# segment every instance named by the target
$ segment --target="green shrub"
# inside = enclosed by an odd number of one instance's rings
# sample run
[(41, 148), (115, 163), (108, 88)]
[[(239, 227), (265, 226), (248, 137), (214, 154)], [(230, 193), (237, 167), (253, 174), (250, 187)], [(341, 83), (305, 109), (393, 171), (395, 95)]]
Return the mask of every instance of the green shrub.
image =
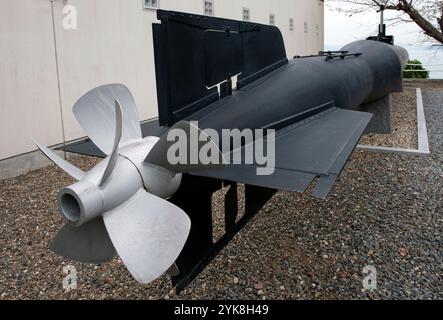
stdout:
[[(412, 60), (408, 61), (408, 65), (406, 66), (404, 74), (404, 78), (425, 79), (429, 79), (429, 76), (430, 72), (423, 67), (422, 63), (418, 60), (414, 59), (416, 60)], [(406, 71), (408, 70), (415, 70), (413, 71)]]

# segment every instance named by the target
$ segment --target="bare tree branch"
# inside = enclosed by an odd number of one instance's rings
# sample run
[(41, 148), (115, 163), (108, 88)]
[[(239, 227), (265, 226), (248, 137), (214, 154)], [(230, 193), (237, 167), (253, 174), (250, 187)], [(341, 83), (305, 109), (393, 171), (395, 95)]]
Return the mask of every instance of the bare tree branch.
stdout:
[(350, 15), (359, 14), (369, 10), (374, 10), (384, 5), (386, 10), (398, 11), (405, 16), (394, 18), (398, 21), (407, 22), (413, 22), (418, 25), (424, 34), (429, 38), (443, 44), (443, 0), (330, 0), (332, 1), (343, 4), (344, 6), (336, 8), (337, 11)]

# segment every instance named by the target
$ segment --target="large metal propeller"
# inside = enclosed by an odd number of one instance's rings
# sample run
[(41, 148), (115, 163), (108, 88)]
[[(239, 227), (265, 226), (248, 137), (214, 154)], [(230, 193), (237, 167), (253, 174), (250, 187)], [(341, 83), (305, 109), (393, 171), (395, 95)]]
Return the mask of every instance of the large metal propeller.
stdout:
[[(52, 161), (79, 182), (60, 190), (58, 198), (59, 209), (65, 219), (69, 222), (59, 233), (49, 246), (54, 252), (67, 258), (87, 263), (102, 263), (110, 261), (118, 254), (129, 271), (138, 282), (148, 284), (165, 273), (175, 274), (179, 271), (175, 263), (185, 244), (192, 224), (187, 214), (178, 207), (166, 200), (178, 190), (181, 182), (181, 173), (223, 166), (223, 157), (217, 146), (211, 145), (219, 151), (220, 163), (212, 165), (196, 164), (170, 165), (167, 160), (167, 148), (171, 145), (166, 136), (160, 138), (150, 137), (142, 139), (139, 119), (133, 98), (127, 87), (117, 84), (98, 87), (84, 95), (74, 106), (74, 113), (79, 123), (92, 140), (108, 157), (88, 172), (84, 172), (61, 158), (51, 150), (36, 143), (40, 150)], [(181, 122), (171, 129), (180, 129), (187, 133), (196, 129), (200, 135), (204, 133), (188, 122)], [(207, 143), (213, 144), (208, 136)]]

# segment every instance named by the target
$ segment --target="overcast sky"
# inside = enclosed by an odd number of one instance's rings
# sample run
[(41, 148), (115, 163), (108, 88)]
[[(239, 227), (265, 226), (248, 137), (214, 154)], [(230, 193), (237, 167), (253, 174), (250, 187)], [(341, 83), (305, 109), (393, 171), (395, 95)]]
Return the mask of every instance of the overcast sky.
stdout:
[[(332, 4), (329, 2), (325, 7), (325, 44), (326, 48), (331, 46), (335, 47), (344, 45), (350, 42), (364, 38), (370, 35), (376, 35), (377, 33), (380, 14), (376, 12), (370, 12), (349, 17), (334, 10), (337, 4)], [(395, 37), (396, 44), (405, 46), (406, 45), (413, 45), (422, 43), (424, 38), (420, 33), (418, 27), (412, 23), (402, 23), (401, 25), (390, 27), (388, 24), (387, 34), (396, 36)], [(395, 16), (394, 12), (386, 11), (385, 16), (387, 18)]]

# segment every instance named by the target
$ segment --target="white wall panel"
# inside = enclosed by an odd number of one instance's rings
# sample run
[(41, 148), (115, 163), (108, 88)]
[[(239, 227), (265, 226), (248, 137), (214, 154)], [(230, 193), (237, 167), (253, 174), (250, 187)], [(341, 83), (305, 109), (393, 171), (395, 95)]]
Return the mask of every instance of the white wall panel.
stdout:
[(30, 137), (33, 136), (48, 145), (55, 145), (63, 140), (61, 127), (54, 48), (51, 13), (51, 5), (49, 1), (21, 0), (0, 0), (0, 160), (19, 154), (28, 152), (35, 149)]
[[(122, 83), (128, 86), (134, 95), (142, 120), (157, 117), (157, 103), (152, 33), (152, 23), (157, 22), (156, 11), (143, 9), (143, 0), (54, 0), (54, 21), (60, 83), (61, 107), (59, 101), (51, 8), (51, 0), (0, 0), (0, 81), (2, 97), (0, 101), (0, 159), (35, 150), (29, 138), (33, 135), (47, 145), (54, 145), (63, 142), (63, 136), (69, 141), (85, 136), (76, 122), (71, 109), (78, 98), (92, 88), (108, 83)], [(281, 30), (284, 38), (288, 57), (315, 53), (323, 48), (323, 3), (317, 0), (214, 0), (215, 16), (242, 20), (244, 7), (249, 8), (252, 22), (268, 24), (270, 13), (275, 14), (276, 24)], [(181, 11), (203, 14), (204, 0), (159, 0), (161, 9)], [(64, 30), (63, 25), (63, 8), (65, 4), (76, 6), (78, 22), (77, 30)], [(294, 17), (294, 31), (289, 31), (289, 20)], [(309, 34), (304, 33), (304, 21), (309, 22)], [(320, 26), (320, 34), (316, 36), (315, 27), (318, 22)]]

